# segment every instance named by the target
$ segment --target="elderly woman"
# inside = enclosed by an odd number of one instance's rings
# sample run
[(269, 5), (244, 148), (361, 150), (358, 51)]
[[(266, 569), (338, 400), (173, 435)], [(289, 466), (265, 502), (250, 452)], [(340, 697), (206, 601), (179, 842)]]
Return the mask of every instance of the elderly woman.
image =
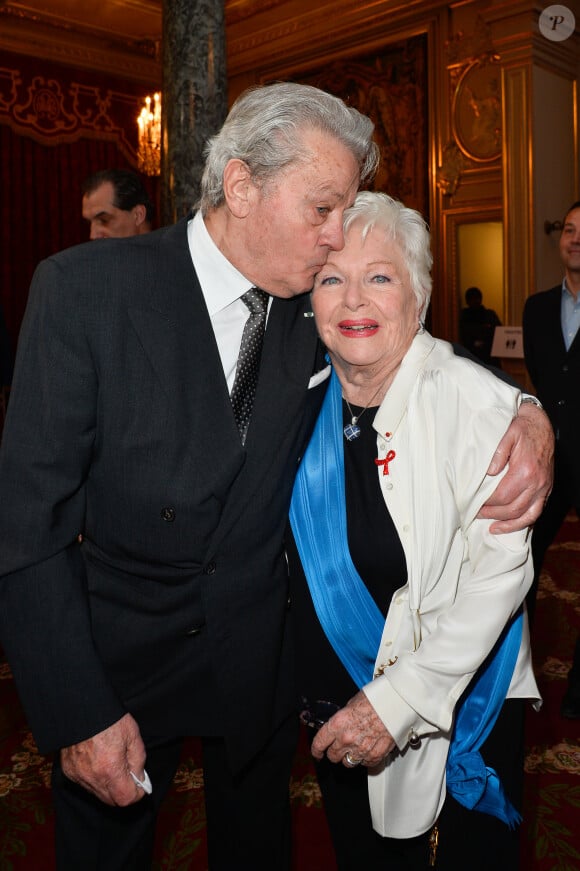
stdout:
[(296, 548), (289, 549), (304, 721), (320, 727), (311, 744), (340, 869), (518, 868), (517, 822), (523, 772), (523, 699), (539, 700), (531, 665), (527, 622), (522, 605), (533, 576), (527, 530), (494, 536), (478, 513), (498, 482), (486, 474), (491, 458), (520, 404), (519, 392), (469, 360), (455, 357), (451, 346), (430, 336), (422, 325), (431, 290), (429, 236), (422, 216), (383, 194), (365, 192), (345, 214), (345, 248), (332, 254), (317, 277), (311, 300), (318, 330), (333, 367), (331, 383), (312, 441), (302, 461), (294, 493), (291, 518)]

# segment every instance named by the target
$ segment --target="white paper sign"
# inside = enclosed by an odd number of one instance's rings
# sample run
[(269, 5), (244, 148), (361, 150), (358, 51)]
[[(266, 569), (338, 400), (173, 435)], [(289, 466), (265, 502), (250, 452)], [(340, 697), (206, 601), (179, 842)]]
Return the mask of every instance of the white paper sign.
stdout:
[(523, 358), (523, 336), (522, 327), (516, 327), (496, 326), (491, 351), (491, 357), (508, 358)]

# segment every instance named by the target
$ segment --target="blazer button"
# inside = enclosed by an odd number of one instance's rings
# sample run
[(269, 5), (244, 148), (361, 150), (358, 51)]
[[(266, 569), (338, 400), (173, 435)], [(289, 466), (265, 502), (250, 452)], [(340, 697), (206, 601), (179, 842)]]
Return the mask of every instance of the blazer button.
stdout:
[(175, 519), (175, 509), (172, 507), (164, 507), (161, 512), (161, 517), (164, 521), (169, 522), (173, 522)]
[(287, 598), (286, 605), (286, 610), (290, 610), (292, 604), (292, 600), (290, 594)]
[(420, 736), (416, 733), (414, 729), (411, 729), (408, 736), (408, 740), (409, 746), (413, 749), (418, 749), (421, 745), (421, 740)]
[(215, 574), (216, 570), (216, 563), (212, 561), (207, 564), (203, 569), (203, 573), (206, 575), (211, 575)]

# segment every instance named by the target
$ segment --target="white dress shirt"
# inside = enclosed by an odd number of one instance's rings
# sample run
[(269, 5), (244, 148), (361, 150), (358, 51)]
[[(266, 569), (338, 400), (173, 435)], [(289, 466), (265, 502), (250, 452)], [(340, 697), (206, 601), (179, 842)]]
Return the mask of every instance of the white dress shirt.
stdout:
[(244, 326), (249, 316), (249, 311), (241, 298), (253, 285), (233, 266), (221, 252), (212, 239), (207, 229), (200, 210), (188, 224), (188, 241), (190, 252), (213, 328), (224, 372), (230, 393), (233, 386)]
[(562, 286), (561, 320), (563, 337), (567, 352), (568, 351), (580, 327), (580, 295), (576, 298), (570, 291), (567, 285), (566, 278), (564, 278)]

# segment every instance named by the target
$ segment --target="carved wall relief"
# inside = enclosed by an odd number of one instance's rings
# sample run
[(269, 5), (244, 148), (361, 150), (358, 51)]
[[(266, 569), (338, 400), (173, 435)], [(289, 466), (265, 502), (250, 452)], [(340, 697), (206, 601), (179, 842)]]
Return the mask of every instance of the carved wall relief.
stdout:
[(482, 162), (493, 161), (501, 155), (502, 136), (501, 113), (501, 68), (494, 63), (476, 60), (466, 67), (460, 76), (453, 99), (452, 116), (454, 138), (462, 152), (472, 160)]

